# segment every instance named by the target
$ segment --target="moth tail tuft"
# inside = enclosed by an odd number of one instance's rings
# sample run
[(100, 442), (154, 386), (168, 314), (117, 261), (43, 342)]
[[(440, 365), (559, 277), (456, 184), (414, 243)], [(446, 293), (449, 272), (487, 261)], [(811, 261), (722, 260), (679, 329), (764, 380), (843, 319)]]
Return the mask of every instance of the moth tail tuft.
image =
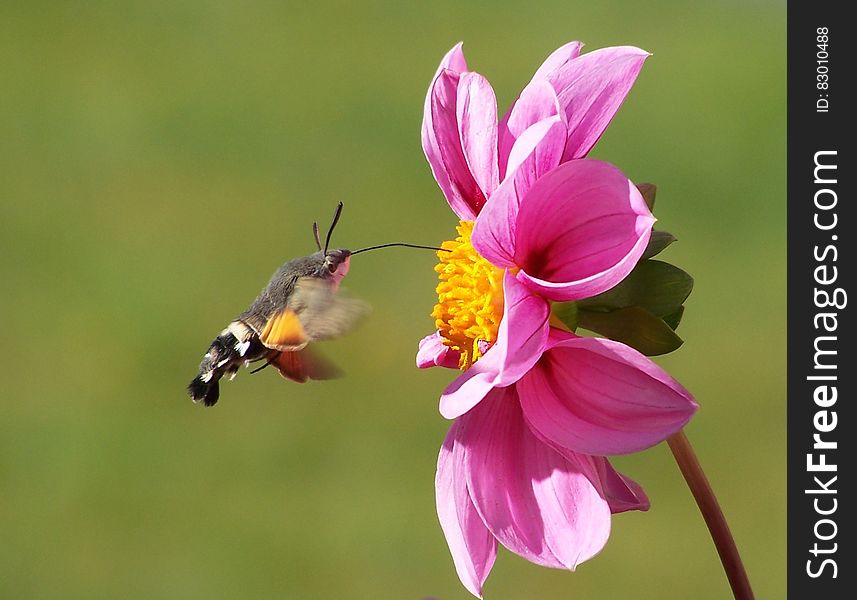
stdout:
[(187, 389), (190, 396), (195, 403), (202, 401), (205, 406), (212, 406), (217, 403), (219, 396), (219, 382), (215, 380), (207, 382), (203, 381), (200, 374), (190, 382)]

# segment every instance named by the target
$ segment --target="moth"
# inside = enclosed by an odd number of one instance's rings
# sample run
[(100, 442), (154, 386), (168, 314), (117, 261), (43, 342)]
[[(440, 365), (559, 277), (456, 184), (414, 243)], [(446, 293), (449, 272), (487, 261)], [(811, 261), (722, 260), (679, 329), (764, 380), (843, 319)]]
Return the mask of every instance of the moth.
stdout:
[(265, 361), (255, 372), (271, 365), (285, 378), (299, 383), (336, 377), (341, 373), (333, 364), (311, 350), (310, 343), (333, 339), (351, 330), (368, 311), (366, 303), (339, 293), (339, 284), (349, 271), (351, 257), (362, 252), (393, 246), (437, 249), (432, 247), (398, 243), (373, 246), (352, 252), (346, 249), (329, 249), (330, 239), (344, 207), (340, 201), (322, 247), (317, 223), (313, 223), (313, 233), (318, 251), (310, 255), (293, 259), (280, 266), (255, 301), (214, 338), (200, 364), (198, 373), (186, 388), (194, 402), (201, 402), (206, 406), (213, 406), (219, 399), (219, 381), (225, 376), (233, 379), (242, 365)]

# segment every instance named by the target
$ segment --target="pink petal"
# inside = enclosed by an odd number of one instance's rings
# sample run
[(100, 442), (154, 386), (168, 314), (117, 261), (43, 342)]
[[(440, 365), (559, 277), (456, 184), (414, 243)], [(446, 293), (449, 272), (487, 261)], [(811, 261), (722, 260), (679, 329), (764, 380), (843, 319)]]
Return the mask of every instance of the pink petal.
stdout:
[[(539, 80), (531, 83), (523, 90), (519, 98), (504, 117), (499, 127), (499, 154), (500, 174), (501, 178), (505, 177), (508, 169), (508, 159), (516, 140), (529, 128), (536, 123), (553, 116), (559, 115), (564, 124), (566, 116), (560, 107), (558, 99), (552, 86), (546, 81)], [(564, 150), (565, 139), (562, 140)]]
[(542, 79), (546, 79), (557, 69), (563, 66), (570, 61), (578, 57), (583, 46), (582, 42), (576, 41), (572, 41), (562, 46), (549, 55), (533, 76), (533, 82)]
[(486, 199), (492, 193), (499, 183), (497, 156), (497, 107), (494, 92), (487, 80), (479, 73), (468, 72), (461, 75), (458, 88), (457, 105), (457, 117), (461, 144), (469, 169)]
[(519, 203), (514, 177), (503, 181), (492, 195), (491, 200), (484, 206), (476, 220), (471, 236), (471, 244), (480, 255), (499, 268), (506, 268), (515, 267), (515, 251), (516, 241), (515, 234)]
[(496, 342), (480, 359), (445, 389), (440, 400), (440, 413), (447, 419), (457, 418), (478, 404), (492, 388), (508, 386), (522, 377), (538, 360), (547, 342), (549, 327), (550, 306), (547, 301), (533, 294), (517, 281), (511, 273), (507, 272), (504, 279), (505, 307)]
[(456, 440), (459, 435), (460, 423), (454, 422), (439, 453), (436, 480), (436, 501), (438, 516), (459, 577), (464, 586), (477, 597), (482, 598), (482, 587), (493, 565), (496, 556), (497, 542), (479, 517), (467, 491), (464, 464), (464, 449)]
[(600, 455), (624, 454), (645, 449), (662, 441), (680, 429), (690, 420), (698, 406), (690, 393), (658, 366), (640, 353), (620, 343), (605, 339), (580, 337), (558, 330), (552, 330), (548, 349), (541, 359), (516, 385), (525, 417), (533, 430), (557, 446), (585, 454)]
[(552, 300), (567, 301), (590, 297), (614, 287), (633, 269), (646, 247), (655, 221), (637, 188), (618, 169), (607, 163), (590, 159), (564, 163), (540, 178), (530, 190), (518, 213), (515, 235), (515, 262), (521, 269), (518, 276), (528, 287)]
[(463, 42), (458, 42), (443, 58), (435, 74), (435, 78), (439, 75), (442, 70), (445, 69), (459, 73), (462, 73), (468, 70), (466, 61), (463, 52)]
[(615, 514), (632, 510), (648, 511), (651, 503), (640, 485), (628, 477), (623, 475), (614, 469), (607, 458), (602, 456), (595, 456), (579, 453), (557, 444), (552, 440), (546, 437), (537, 429), (531, 427), (530, 431), (538, 439), (572, 462), (588, 461), (592, 468), (588, 472), (595, 474), (590, 480), (609, 504), (611, 513)]
[(540, 177), (559, 165), (565, 144), (565, 126), (560, 117), (556, 115), (537, 122), (528, 128), (519, 136), (511, 150), (508, 163), (509, 171), (509, 178), (514, 177), (516, 192), (519, 199), (525, 198), (530, 189)]
[(463, 220), (473, 220), (486, 199), (470, 171), (461, 144), (458, 126), (457, 111), (457, 101), (460, 75), (454, 71), (442, 69), (430, 88), (426, 103), (422, 129), (422, 146), (434, 176), (453, 211)]
[(610, 529), (610, 507), (593, 482), (599, 479), (588, 456), (570, 460), (536, 438), (523, 420), (515, 386), (493, 390), (477, 407), (460, 419), (462, 429), (458, 440), (464, 448), (467, 483), (471, 498), (485, 525), (504, 546), (530, 561), (546, 566), (571, 569), (599, 552), (607, 541)]
[(515, 267), (516, 225), (520, 203), (537, 179), (559, 164), (565, 144), (565, 127), (560, 118), (555, 115), (537, 122), (522, 132), (515, 142), (509, 157), (509, 174), (493, 194), (490, 202), (483, 207), (472, 233), (471, 242), (479, 253), (495, 265), (501, 267)]
[(418, 368), (426, 368), (438, 366), (457, 369), (459, 365), (460, 353), (452, 348), (444, 344), (442, 337), (438, 331), (424, 338), (419, 343), (419, 348), (416, 360)]
[(625, 46), (599, 49), (566, 62), (545, 76), (553, 86), (567, 118), (569, 133), (563, 161), (584, 157), (601, 136), (633, 85), (649, 53), (634, 47)]
[[(434, 131), (431, 107), (432, 91), (436, 81), (444, 69), (457, 74), (468, 70), (462, 47), (462, 42), (458, 42), (442, 59), (429, 87), (424, 106), (424, 118), (422, 126), (422, 145), (433, 173), (443, 192), (447, 198), (454, 197), (451, 188), (451, 183), (445, 171)], [(466, 212), (467, 207), (463, 206), (459, 208)], [(466, 218), (460, 214), (460, 218)]]
[(605, 457), (592, 457), (595, 462), (601, 481), (603, 493), (609, 503), (611, 512), (615, 514), (632, 510), (648, 511), (650, 507), (650, 502), (641, 486), (631, 479), (615, 470)]

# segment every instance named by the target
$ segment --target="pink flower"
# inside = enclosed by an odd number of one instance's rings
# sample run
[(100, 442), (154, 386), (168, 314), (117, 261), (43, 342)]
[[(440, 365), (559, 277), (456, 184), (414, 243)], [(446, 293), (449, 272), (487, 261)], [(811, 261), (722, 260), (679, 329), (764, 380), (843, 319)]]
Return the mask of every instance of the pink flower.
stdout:
[[(438, 514), (461, 582), (477, 597), (494, 561), (498, 541), (516, 554), (540, 565), (572, 569), (601, 550), (609, 535), (611, 512), (648, 509), (648, 500), (639, 485), (615, 471), (603, 456), (638, 451), (660, 442), (686, 424), (697, 407), (689, 393), (658, 366), (633, 349), (609, 340), (580, 337), (550, 325), (550, 301), (572, 301), (594, 296), (615, 286), (631, 271), (646, 248), (654, 219), (637, 189), (617, 168), (598, 160), (580, 159), (603, 131), (640, 67), (620, 69), (614, 64), (598, 77), (589, 72), (603, 61), (590, 60), (583, 69), (571, 66), (596, 52), (576, 59), (580, 44), (569, 44), (551, 55), (504, 120), (498, 141), (492, 91), (480, 75), (467, 72), (459, 45), (447, 55), (427, 99), (422, 141), (434, 173), (452, 208), (461, 219), (456, 240), (444, 242), (439, 265), (438, 303), (433, 313), (439, 331), (420, 342), (417, 366), (457, 367), (465, 371), (442, 393), (440, 411), (454, 422), (440, 452), (436, 484)], [(615, 56), (645, 58), (638, 49), (605, 49), (601, 57)], [(551, 88), (553, 108), (538, 113), (536, 97)], [(504, 151), (504, 136), (514, 136)]]
[(442, 60), (426, 98), (422, 131), (422, 145), (433, 173), (453, 211), (463, 220), (473, 219), (507, 173), (515, 144), (523, 137), (546, 136), (558, 139), (548, 147), (560, 155), (545, 154), (537, 159), (556, 164), (585, 156), (601, 136), (630, 89), (649, 54), (641, 49), (629, 46), (604, 48), (580, 56), (581, 42), (571, 42), (554, 51), (540, 67), (498, 125), (496, 100), (492, 87), (482, 75), (468, 70), (461, 43), (452, 48)]

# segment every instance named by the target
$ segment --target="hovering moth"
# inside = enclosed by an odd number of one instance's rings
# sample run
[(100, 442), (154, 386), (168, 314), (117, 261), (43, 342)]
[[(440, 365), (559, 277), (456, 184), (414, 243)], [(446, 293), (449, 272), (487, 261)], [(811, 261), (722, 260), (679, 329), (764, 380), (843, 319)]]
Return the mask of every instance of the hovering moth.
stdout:
[(213, 406), (219, 399), (219, 381), (223, 376), (233, 379), (242, 365), (265, 361), (259, 370), (272, 364), (284, 378), (303, 383), (310, 379), (321, 380), (336, 377), (340, 372), (333, 364), (312, 351), (309, 345), (313, 342), (333, 339), (352, 329), (369, 308), (365, 302), (339, 294), (339, 284), (349, 271), (351, 257), (361, 252), (392, 246), (400, 246), (435, 249), (431, 247), (397, 243), (370, 247), (352, 252), (346, 249), (329, 249), (331, 236), (344, 207), (340, 201), (322, 247), (317, 223), (313, 223), (313, 233), (318, 251), (308, 256), (296, 258), (285, 263), (276, 271), (254, 302), (215, 337), (201, 361), (198, 374), (189, 384), (187, 390), (194, 402), (201, 402), (206, 406)]

